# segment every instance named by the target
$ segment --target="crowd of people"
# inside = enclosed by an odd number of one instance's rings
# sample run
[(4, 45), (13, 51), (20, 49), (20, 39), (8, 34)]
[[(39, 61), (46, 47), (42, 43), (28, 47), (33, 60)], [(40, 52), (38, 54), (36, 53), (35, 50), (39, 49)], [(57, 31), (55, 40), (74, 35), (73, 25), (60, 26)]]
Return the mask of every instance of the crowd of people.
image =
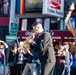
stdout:
[[(75, 73), (76, 69), (76, 56), (75, 58), (76, 54), (76, 49), (72, 48), (73, 49), (75, 49), (70, 51), (70, 46), (68, 42), (61, 42), (60, 44), (55, 46), (55, 52), (56, 58), (56, 62), (54, 71), (54, 75), (75, 75), (76, 71)], [(73, 43), (73, 47), (76, 46), (76, 44), (74, 41)]]
[[(38, 52), (36, 52), (33, 50), (29, 48), (29, 50), (28, 50), (24, 48), (23, 47), (24, 42), (22, 41), (20, 41), (19, 45), (19, 47), (17, 43), (13, 43), (12, 49), (10, 51), (8, 61), (9, 64), (8, 65), (10, 68), (10, 75), (41, 75), (41, 62), (39, 60), (39, 56)], [(75, 75), (76, 73), (76, 51), (75, 49), (70, 52), (69, 50), (70, 46), (68, 42), (61, 42), (58, 44), (54, 45), (55, 54), (56, 60), (55, 66), (53, 72), (53, 74), (51, 75)], [(3, 65), (6, 59), (6, 57), (4, 53), (4, 52), (8, 46), (4, 41), (0, 40), (0, 61)], [(76, 43), (74, 42), (73, 41), (73, 45), (76, 46)]]
[[(10, 69), (10, 75), (75, 75), (76, 73), (76, 50), (71, 50), (71, 53), (69, 49), (70, 48), (70, 44), (69, 46), (68, 42), (62, 42), (55, 46), (53, 45), (53, 41), (52, 37), (49, 32), (45, 31), (42, 26), (42, 23), (38, 22), (35, 22), (32, 26), (34, 32), (34, 36), (31, 38), (26, 38), (26, 41), (21, 41), (18, 43), (14, 42), (12, 47), (9, 53), (8, 60), (8, 65)], [(6, 59), (5, 51), (8, 47), (8, 46), (5, 41), (0, 40), (0, 64), (4, 64)], [(67, 24), (66, 25), (70, 28), (67, 22), (69, 17), (68, 18), (68, 14), (66, 19), (67, 20), (65, 20)], [(74, 6), (73, 3), (70, 9), (71, 9), (72, 12), (72, 7)], [(74, 45), (76, 45), (75, 41), (73, 44)], [(73, 34), (74, 36), (76, 35), (74, 34)], [(72, 29), (73, 31), (73, 28)]]
[[(29, 49), (30, 50), (25, 49), (23, 46), (24, 42), (22, 41), (20, 41), (19, 46), (19, 48), (17, 43), (14, 43), (12, 50), (10, 52), (8, 60), (9, 65), (10, 69), (10, 75), (22, 75), (22, 73), (24, 73), (23, 75), (27, 75), (27, 73), (31, 73), (29, 74), (33, 73), (32, 68), (34, 63), (34, 65), (36, 65), (35, 67), (35, 71), (37, 66), (36, 63), (37, 64), (39, 65), (37, 61), (38, 57), (38, 53), (35, 52)], [(24, 72), (23, 71), (24, 69)]]
[[(33, 26), (32, 26), (35, 33), (36, 38), (35, 39), (27, 38), (26, 37), (26, 41), (21, 41), (18, 43), (14, 42), (12, 47), (9, 51), (11, 52), (9, 52), (8, 61), (8, 65), (10, 69), (10, 75), (75, 75), (76, 73), (75, 74), (76, 70), (76, 51), (75, 49), (70, 52), (69, 47), (70, 49), (70, 46), (68, 42), (60, 42), (59, 44), (55, 45), (53, 44), (51, 35), (47, 32), (43, 30), (42, 25), (40, 22), (35, 22)], [(9, 47), (4, 41), (0, 40), (0, 61), (3, 65), (4, 64), (6, 57), (5, 53), (4, 53), (7, 48)], [(75, 41), (73, 44), (74, 45), (76, 45)], [(3, 57), (2, 55), (3, 53)]]
[[(11, 51), (10, 52), (9, 56), (8, 61), (10, 68), (10, 75), (27, 75), (29, 73), (32, 75), (52, 75), (54, 70), (56, 60), (55, 59), (55, 54), (53, 46), (52, 38), (50, 34), (48, 32), (44, 31), (44, 30), (41, 23), (39, 22), (35, 22), (32, 26), (32, 27), (34, 31), (35, 36), (34, 34), (35, 37), (36, 35), (36, 39), (34, 36), (33, 39), (27, 38), (26, 37), (26, 41), (20, 41), (19, 46), (19, 48), (17, 44), (14, 44), (14, 45)], [(35, 39), (35, 42), (34, 40)], [(26, 45), (27, 44), (29, 45)]]

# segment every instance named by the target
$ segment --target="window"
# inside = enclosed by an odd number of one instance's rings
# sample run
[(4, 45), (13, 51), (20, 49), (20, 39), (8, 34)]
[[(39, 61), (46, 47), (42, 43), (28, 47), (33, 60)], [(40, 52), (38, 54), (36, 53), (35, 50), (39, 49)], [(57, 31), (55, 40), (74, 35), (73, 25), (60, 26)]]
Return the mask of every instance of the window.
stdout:
[(11, 0), (0, 0), (0, 15), (8, 15), (9, 13), (9, 1)]
[(58, 19), (56, 18), (50, 18), (50, 30), (56, 30), (60, 29), (60, 25)]
[(46, 30), (50, 30), (50, 18), (45, 18), (44, 21), (44, 29)]
[(60, 27), (59, 20), (58, 22), (57, 18), (53, 18), (47, 17), (46, 18), (44, 17), (42, 18), (27, 18), (21, 19), (23, 18), (20, 19), (19, 30), (23, 31), (28, 30), (32, 30), (32, 29), (31, 25), (36, 21), (38, 21), (42, 23), (44, 30), (58, 30)]
[(22, 19), (22, 24), (21, 29), (22, 31), (27, 30), (27, 19)]
[(27, 21), (28, 19), (27, 24), (27, 30), (32, 30), (31, 24), (32, 25), (36, 20), (36, 18), (28, 18)]
[(0, 26), (0, 37), (1, 35), (0, 40), (5, 40), (5, 36), (9, 34), (8, 26), (3, 27), (5, 26)]

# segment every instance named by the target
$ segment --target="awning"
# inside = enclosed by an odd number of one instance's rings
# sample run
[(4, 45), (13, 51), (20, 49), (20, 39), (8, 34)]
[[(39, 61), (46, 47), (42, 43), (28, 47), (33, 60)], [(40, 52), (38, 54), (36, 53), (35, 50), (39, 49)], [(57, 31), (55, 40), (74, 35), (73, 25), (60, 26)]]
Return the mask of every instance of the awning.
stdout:
[[(50, 30), (52, 31), (48, 31), (52, 36), (53, 39), (58, 39), (59, 40), (64, 39), (62, 40), (72, 39), (72, 40), (76, 39), (76, 37), (74, 37), (70, 31), (66, 30)], [(21, 39), (25, 39), (28, 35), (29, 36), (34, 32), (32, 31), (19, 31), (17, 34), (18, 39), (23, 40)]]

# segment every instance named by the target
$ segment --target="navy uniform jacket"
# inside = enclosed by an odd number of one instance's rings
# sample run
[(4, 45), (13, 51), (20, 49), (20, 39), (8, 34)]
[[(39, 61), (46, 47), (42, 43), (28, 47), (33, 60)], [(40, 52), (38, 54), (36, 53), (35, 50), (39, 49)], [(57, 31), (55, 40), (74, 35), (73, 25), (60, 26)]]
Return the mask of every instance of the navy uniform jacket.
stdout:
[(36, 38), (36, 42), (31, 44), (30, 46), (31, 48), (39, 53), (39, 57), (41, 62), (56, 62), (54, 49), (53, 46), (52, 39), (51, 35), (47, 32), (43, 31), (45, 32), (43, 32)]

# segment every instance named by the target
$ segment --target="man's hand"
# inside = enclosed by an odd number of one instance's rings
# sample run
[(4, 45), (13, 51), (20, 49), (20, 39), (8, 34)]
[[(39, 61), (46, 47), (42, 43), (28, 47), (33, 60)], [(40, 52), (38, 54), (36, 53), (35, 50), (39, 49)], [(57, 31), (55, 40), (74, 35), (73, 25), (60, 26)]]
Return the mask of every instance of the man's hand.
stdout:
[(30, 39), (28, 40), (28, 44), (30, 44), (34, 41), (31, 39)]
[(73, 2), (70, 7), (70, 10), (73, 10), (71, 11), (75, 10), (75, 4)]

